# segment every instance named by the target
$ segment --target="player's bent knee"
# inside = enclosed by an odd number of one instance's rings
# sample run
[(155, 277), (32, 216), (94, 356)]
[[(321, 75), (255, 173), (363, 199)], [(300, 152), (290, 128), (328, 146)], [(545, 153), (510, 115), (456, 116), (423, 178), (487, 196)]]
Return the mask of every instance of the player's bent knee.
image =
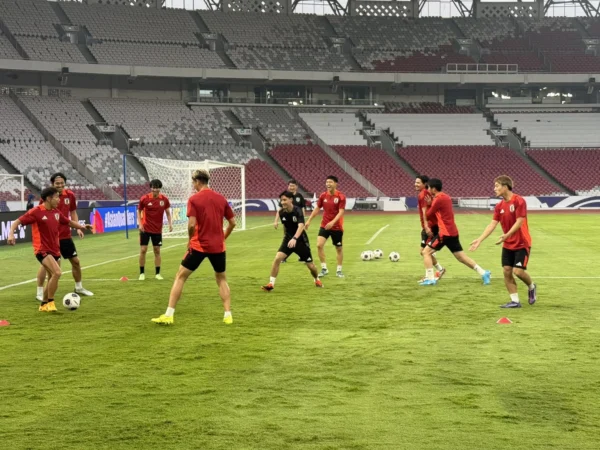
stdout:
[(525, 273), (524, 269), (518, 268), (513, 268), (512, 273), (513, 275), (518, 277), (520, 278), (524, 276), (525, 274)]
[(79, 261), (78, 257), (74, 257), (69, 260), (71, 265), (71, 266), (75, 267), (79, 267), (80, 265), (80, 259)]

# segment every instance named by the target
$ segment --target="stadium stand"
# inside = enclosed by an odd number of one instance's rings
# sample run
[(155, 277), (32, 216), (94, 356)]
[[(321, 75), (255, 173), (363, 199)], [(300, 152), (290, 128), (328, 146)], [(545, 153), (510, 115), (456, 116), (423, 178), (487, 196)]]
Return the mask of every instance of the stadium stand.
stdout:
[[(384, 102), (385, 110), (387, 113), (420, 114), (467, 114), (475, 112), (475, 108), (470, 106), (442, 105), (441, 103), (429, 102), (412, 102), (408, 103), (404, 102)], [(368, 111), (368, 113), (373, 113), (373, 111)]]
[(319, 194), (325, 190), (325, 177), (328, 175), (334, 175), (338, 176), (339, 181), (339, 188), (347, 197), (370, 197), (369, 191), (367, 191), (348, 175), (317, 145), (280, 145), (273, 148), (269, 153), (272, 158), (289, 174), (294, 178), (305, 188), (308, 193), (314, 193)]
[(397, 153), (402, 158), (414, 169), (419, 173), (423, 173), (442, 179), (444, 184), (444, 189), (449, 195), (457, 197), (488, 197), (493, 196), (493, 180), (500, 174), (509, 172), (515, 183), (515, 191), (522, 195), (551, 195), (557, 193), (558, 189), (538, 173), (511, 149), (502, 147), (476, 146), (413, 146), (398, 149)]
[(589, 35), (590, 38), (596, 38), (596, 39), (600, 38), (600, 20), (597, 18), (585, 17), (577, 19), (582, 23), (584, 28)]
[(307, 70), (324, 71), (352, 71), (352, 66), (346, 55), (327, 48), (320, 48), (317, 53), (313, 49), (293, 48), (283, 49), (275, 47), (269, 48), (252, 48), (239, 46), (228, 51), (228, 55), (236, 66), (241, 69)]
[(14, 102), (10, 98), (0, 97), (0, 145), (0, 154), (33, 184), (36, 188), (40, 189), (48, 185), (49, 179), (52, 174), (59, 171), (64, 173), (68, 178), (70, 188), (74, 190), (80, 199), (105, 199), (105, 195), (86, 180), (49, 144)]
[(281, 144), (297, 144), (306, 143), (307, 139), (307, 132), (298, 121), (290, 109), (286, 108), (272, 108), (260, 107), (256, 108), (244, 107), (236, 107), (231, 110), (244, 126), (250, 128), (257, 128), (264, 137), (268, 143)]
[[(81, 161), (96, 175), (114, 189), (123, 184), (122, 161), (121, 153), (115, 148), (105, 145), (97, 145), (97, 139), (87, 126), (94, 123), (92, 118), (79, 100), (50, 97), (30, 96), (21, 98), (24, 104), (54, 137), (60, 141)], [(129, 168), (127, 184), (133, 187), (145, 184), (144, 175), (136, 171), (134, 167)]]
[(412, 114), (367, 114), (367, 120), (379, 128), (390, 131), (391, 135), (399, 142), (407, 145), (493, 145), (491, 138), (485, 131), (490, 128), (485, 118), (479, 114)]
[(339, 155), (382, 192), (386, 195), (391, 197), (414, 196), (414, 179), (402, 169), (402, 168), (393, 158), (380, 148), (363, 146), (342, 146), (336, 145), (332, 147)]
[(6, 35), (0, 30), (0, 59), (22, 59), (17, 51), (8, 39)]
[[(50, 6), (49, 2), (44, 0), (1, 0), (0, 5), (0, 17), (12, 34), (32, 60), (69, 62), (80, 63), (87, 63), (86, 59), (76, 45), (62, 41), (54, 25), (61, 22)], [(11, 59), (15, 57), (21, 59), (18, 55), (8, 55)]]
[(533, 149), (527, 150), (526, 154), (562, 184), (580, 195), (600, 195), (600, 149)]
[(495, 120), (504, 128), (516, 129), (529, 146), (534, 147), (597, 147), (600, 140), (600, 115), (596, 113), (556, 113), (532, 112), (530, 113), (498, 113), (494, 115)]
[(274, 198), (281, 192), (286, 185), (287, 181), (282, 179), (276, 171), (266, 162), (259, 159), (250, 159), (245, 166), (246, 188), (246, 198), (254, 199), (267, 198)]
[(328, 145), (365, 145), (366, 141), (361, 132), (363, 124), (359, 118), (352, 114), (334, 113), (316, 113), (312, 114), (300, 113), (299, 115), (314, 132)]

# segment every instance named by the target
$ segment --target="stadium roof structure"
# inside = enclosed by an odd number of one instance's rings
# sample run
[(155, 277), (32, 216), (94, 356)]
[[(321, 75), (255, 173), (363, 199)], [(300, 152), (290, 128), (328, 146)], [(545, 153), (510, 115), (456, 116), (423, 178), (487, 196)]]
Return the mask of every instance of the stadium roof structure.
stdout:
[(499, 17), (506, 16), (539, 18), (552, 16), (557, 17), (565, 16), (570, 17), (580, 16), (600, 17), (600, 0), (506, 0), (501, 2), (481, 0), (358, 0), (79, 0), (88, 3), (117, 3), (174, 8), (195, 9), (204, 9), (227, 12), (257, 12), (286, 14), (299, 13), (339, 15), (361, 15), (385, 17), (423, 17), (427, 16), (446, 17)]

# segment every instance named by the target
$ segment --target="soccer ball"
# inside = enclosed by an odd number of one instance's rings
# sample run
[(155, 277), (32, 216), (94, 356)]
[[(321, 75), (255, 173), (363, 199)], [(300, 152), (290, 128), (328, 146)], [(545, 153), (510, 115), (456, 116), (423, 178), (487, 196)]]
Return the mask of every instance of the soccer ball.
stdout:
[(374, 258), (371, 251), (363, 251), (361, 254), (361, 259), (364, 261), (368, 261)]
[(391, 252), (389, 255), (389, 260), (392, 262), (397, 262), (400, 260), (400, 256), (398, 252)]
[(377, 249), (373, 252), (375, 260), (376, 259), (379, 259), (383, 257), (383, 251), (381, 249)]
[(63, 298), (63, 305), (65, 309), (70, 310), (75, 310), (79, 308), (81, 299), (79, 295), (75, 293), (67, 293)]

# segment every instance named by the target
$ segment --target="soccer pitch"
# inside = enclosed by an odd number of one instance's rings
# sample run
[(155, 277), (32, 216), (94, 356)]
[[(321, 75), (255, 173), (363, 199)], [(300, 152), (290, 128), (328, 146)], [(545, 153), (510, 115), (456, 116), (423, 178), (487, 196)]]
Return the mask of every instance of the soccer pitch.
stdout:
[[(161, 283), (153, 278), (153, 254), (148, 253), (145, 282), (138, 282), (137, 233), (126, 241), (123, 234), (89, 236), (76, 242), (84, 269), (84, 286), (97, 294), (83, 299), (80, 309), (71, 313), (58, 304), (58, 314), (38, 313), (34, 282), (1, 289), (34, 278), (38, 265), (29, 244), (0, 248), (0, 318), (12, 323), (0, 329), (0, 447), (8, 449), (118, 449), (122, 448), (207, 449), (600, 449), (600, 293), (598, 268), (600, 216), (596, 214), (529, 214), (533, 246), (529, 270), (538, 286), (538, 304), (529, 307), (524, 286), (519, 284), (523, 309), (503, 310), (497, 306), (508, 301), (500, 266), (500, 247), (494, 245), (499, 229), (471, 256), (483, 267), (492, 271), (492, 284), (484, 287), (476, 273), (457, 263), (445, 249), (437, 255), (449, 272), (437, 286), (421, 287), (416, 284), (424, 272), (419, 252), (420, 229), (417, 215), (387, 214), (360, 215), (349, 213), (345, 220), (345, 278), (323, 277), (324, 289), (315, 289), (307, 269), (292, 256), (282, 267), (273, 293), (261, 292), (260, 285), (267, 283), (272, 260), (281, 240), (283, 230), (270, 227), (273, 217), (249, 217), (249, 230), (233, 234), (227, 243), (228, 273), (232, 296), (233, 326), (222, 324), (222, 307), (208, 260), (189, 280), (171, 327), (158, 327), (149, 321), (165, 311), (172, 280), (186, 247), (183, 240), (164, 240)], [(456, 215), (464, 248), (479, 235), (492, 217), (487, 213)], [(384, 260), (360, 261), (361, 250), (384, 249)], [(63, 274), (56, 300), (74, 289), (72, 275)], [(308, 232), (316, 259), (317, 221)], [(329, 243), (326, 248), (330, 270), (335, 267), (335, 251)], [(386, 255), (398, 250), (402, 260), (391, 264)], [(495, 324), (504, 315), (514, 324)], [(370, 245), (365, 243), (386, 226)]]

